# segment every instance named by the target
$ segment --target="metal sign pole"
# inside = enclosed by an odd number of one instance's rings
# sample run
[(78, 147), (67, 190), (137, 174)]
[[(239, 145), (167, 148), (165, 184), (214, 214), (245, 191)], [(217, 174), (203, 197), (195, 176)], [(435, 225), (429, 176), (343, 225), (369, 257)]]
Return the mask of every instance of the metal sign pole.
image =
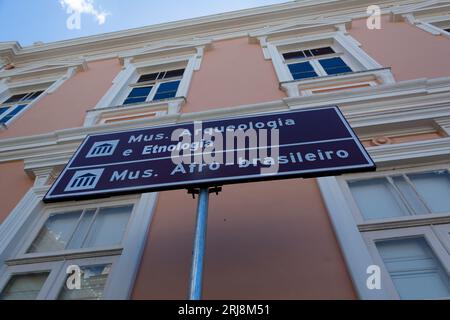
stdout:
[(198, 190), (193, 190), (187, 191), (195, 197), (196, 192), (199, 195), (198, 200), (196, 224), (193, 251), (191, 273), (190, 279), (189, 300), (200, 300), (202, 292), (202, 284), (204, 260), (206, 239), (207, 221), (208, 213), (209, 193), (214, 192), (218, 193), (221, 189), (220, 187), (210, 188), (206, 187)]

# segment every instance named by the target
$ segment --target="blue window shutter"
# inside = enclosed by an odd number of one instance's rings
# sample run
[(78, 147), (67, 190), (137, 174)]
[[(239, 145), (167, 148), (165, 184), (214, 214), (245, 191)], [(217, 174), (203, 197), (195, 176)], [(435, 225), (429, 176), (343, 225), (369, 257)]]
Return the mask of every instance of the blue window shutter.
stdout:
[(8, 109), (9, 111), (9, 107), (0, 107), (0, 115), (1, 115), (7, 111)]
[(308, 62), (303, 62), (299, 63), (289, 64), (288, 67), (294, 79), (295, 80), (309, 78), (316, 77), (318, 76), (311, 64)]
[(342, 59), (338, 57), (334, 57), (336, 58), (323, 59), (319, 60), (319, 62), (329, 76), (330, 75), (344, 73), (352, 72), (352, 71)]
[(0, 119), (0, 123), (6, 123), (9, 121), (16, 115), (25, 108), (27, 107), (27, 104), (22, 104), (24, 105), (19, 105), (15, 107), (14, 108), (13, 110), (1, 118)]
[(156, 93), (153, 99), (154, 100), (158, 100), (167, 99), (175, 97), (179, 86), (180, 82), (178, 79), (177, 81), (165, 82), (160, 84)]
[(381, 257), (401, 299), (427, 299), (448, 298), (450, 295), (450, 278), (440, 262), (426, 241), (422, 236), (415, 238), (402, 238), (398, 239), (377, 241), (376, 245)]
[(123, 105), (137, 103), (146, 101), (147, 98), (150, 93), (152, 88), (154, 88), (151, 86), (146, 86), (148, 87), (143, 87), (133, 88), (123, 103)]

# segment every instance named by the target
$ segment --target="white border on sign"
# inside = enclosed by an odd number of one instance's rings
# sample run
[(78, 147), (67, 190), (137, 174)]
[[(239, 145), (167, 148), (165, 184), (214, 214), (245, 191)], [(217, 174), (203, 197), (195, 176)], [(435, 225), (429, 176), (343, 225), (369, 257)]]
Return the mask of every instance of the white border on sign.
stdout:
[[(182, 182), (166, 183), (136, 187), (131, 187), (116, 189), (105, 189), (98, 191), (94, 191), (56, 195), (50, 195), (54, 190), (62, 178), (68, 170), (75, 169), (70, 167), (90, 138), (126, 132), (129, 133), (145, 130), (146, 128), (134, 130), (124, 130), (111, 133), (105, 133), (92, 135), (88, 135), (84, 140), (56, 180), (45, 196), (43, 201), (64, 198), (70, 198), (74, 196), (87, 196), (112, 192), (117, 193), (133, 190), (139, 191), (144, 190), (147, 192), (152, 192), (152, 189), (158, 189), (166, 185), (171, 186), (202, 184), (216, 181), (215, 185), (220, 185), (222, 181), (239, 180), (247, 180), (251, 178), (281, 176), (286, 176), (306, 174), (312, 172), (320, 173), (330, 171), (370, 168), (375, 166), (375, 164), (355, 134), (340, 110), (338, 106), (324, 106), (326, 107), (302, 109), (300, 110), (266, 113), (253, 116), (254, 118), (273, 115), (307, 112), (329, 109), (333, 109), (337, 114), (348, 131), (351, 137), (362, 154), (366, 160), (368, 164), (359, 165), (343, 166), (319, 169), (313, 169), (293, 171), (284, 173), (270, 174), (256, 174), (241, 176), (235, 176), (226, 178), (214, 179), (190, 180), (186, 180)], [(156, 126), (148, 129), (166, 128), (174, 126), (192, 125), (193, 122), (176, 123), (178, 124)], [(243, 118), (243, 115), (211, 120), (205, 120), (208, 122), (230, 120)], [(94, 166), (88, 166), (84, 167), (78, 167), (87, 169)]]

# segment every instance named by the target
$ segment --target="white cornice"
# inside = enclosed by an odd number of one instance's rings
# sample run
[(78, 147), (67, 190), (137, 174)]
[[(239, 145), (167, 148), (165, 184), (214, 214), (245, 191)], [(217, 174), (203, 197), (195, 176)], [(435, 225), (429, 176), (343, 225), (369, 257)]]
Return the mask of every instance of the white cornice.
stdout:
[[(373, 2), (369, 0), (304, 0), (231, 12), (149, 26), (133, 29), (74, 39), (61, 41), (22, 48), (17, 42), (0, 43), (0, 57), (6, 57), (19, 63), (73, 56), (80, 56), (113, 54), (118, 52), (141, 47), (146, 44), (167, 40), (178, 40), (211, 37), (215, 35), (226, 35), (240, 31), (252, 32), (265, 26), (273, 26), (285, 23), (290, 20), (306, 17), (312, 18), (317, 17), (329, 20), (331, 16), (341, 16), (362, 17), (366, 15), (366, 7)], [(376, 3), (384, 8), (394, 5), (402, 5), (419, 3), (418, 0), (380, 0)]]
[(278, 36), (286, 33), (290, 33), (294, 31), (307, 31), (312, 32), (328, 28), (332, 28), (337, 25), (345, 25), (346, 28), (351, 28), (351, 17), (343, 18), (322, 18), (318, 17), (315, 19), (311, 19), (308, 17), (304, 17), (304, 18), (291, 21), (278, 25), (271, 27), (263, 28), (259, 30), (249, 33), (250, 41), (252, 41), (252, 38), (257, 38), (263, 36)]
[[(357, 129), (366, 126), (384, 125), (395, 124), (396, 128), (407, 121), (415, 121), (440, 119), (450, 116), (450, 78), (411, 81), (397, 83), (381, 88), (370, 88), (366, 90), (351, 90), (313, 96), (289, 98), (270, 102), (189, 113), (181, 113), (164, 115), (157, 117), (85, 127), (66, 129), (50, 133), (26, 137), (13, 138), (0, 140), (0, 162), (16, 160), (26, 160), (26, 169), (30, 172), (41, 167), (63, 165), (85, 137), (90, 134), (120, 131), (166, 124), (171, 124), (197, 120), (215, 119), (230, 116), (327, 105), (338, 104), (352, 126)], [(442, 87), (447, 90), (442, 92)]]
[(162, 41), (157, 43), (137, 49), (128, 51), (120, 54), (118, 56), (122, 63), (122, 65), (125, 59), (130, 58), (130, 63), (134, 59), (138, 58), (142, 56), (150, 55), (154, 55), (162, 52), (166, 55), (174, 52), (178, 53), (188, 51), (192, 51), (196, 52), (198, 47), (203, 47), (208, 48), (212, 45), (212, 40), (208, 39), (197, 39), (199, 40), (183, 41)]
[(417, 141), (398, 144), (384, 145), (376, 147), (369, 147), (367, 150), (375, 162), (379, 165), (386, 166), (390, 166), (398, 164), (406, 165), (407, 164), (416, 164), (423, 161), (426, 162), (448, 160), (450, 156), (450, 137), (446, 137), (444, 138), (421, 141)]
[(419, 1), (419, 3), (412, 4), (403, 6), (399, 6), (395, 8), (391, 9), (392, 15), (399, 15), (411, 13), (424, 14), (435, 12), (443, 12), (441, 11), (449, 8), (450, 4), (448, 0), (430, 0), (426, 1)]
[(21, 67), (8, 70), (0, 71), (0, 79), (4, 78), (8, 78), (8, 80), (12, 80), (15, 78), (20, 78), (21, 75), (25, 75), (28, 77), (32, 75), (42, 77), (49, 74), (53, 75), (62, 73), (66, 73), (69, 68), (73, 68), (77, 71), (85, 71), (89, 68), (85, 59), (73, 59), (75, 60), (48, 61), (41, 63), (34, 63), (26, 65)]

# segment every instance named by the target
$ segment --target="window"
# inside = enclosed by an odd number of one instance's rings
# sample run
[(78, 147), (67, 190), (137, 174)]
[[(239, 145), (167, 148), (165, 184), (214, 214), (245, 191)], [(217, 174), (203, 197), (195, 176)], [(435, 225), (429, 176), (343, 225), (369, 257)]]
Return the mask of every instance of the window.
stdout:
[(361, 213), (365, 219), (379, 219), (428, 214), (433, 213), (450, 213), (450, 175), (448, 170), (436, 170), (427, 172), (398, 174), (369, 179), (350, 181), (348, 183), (352, 195)]
[(0, 124), (6, 124), (9, 122), (20, 113), (31, 103), (43, 93), (43, 91), (37, 91), (25, 93), (15, 94), (9, 97), (7, 100), (0, 104)]
[(425, 299), (450, 298), (450, 278), (440, 262), (426, 241), (423, 237), (418, 237), (414, 238), (403, 238), (392, 240), (376, 241), (376, 247), (390, 276), (395, 287), (401, 299)]
[[(0, 277), (0, 299), (100, 299), (104, 297), (110, 275), (123, 250), (122, 244), (134, 208), (134, 204), (111, 204), (110, 206), (92, 207), (63, 211), (54, 209), (46, 215), (37, 230), (29, 235), (29, 239), (23, 244), (16, 258), (9, 260), (14, 262), (4, 275)], [(69, 289), (66, 285), (67, 277), (73, 273), (67, 273), (67, 268), (74, 265), (78, 266), (81, 272), (80, 277), (81, 289)]]
[(3, 290), (0, 295), (0, 300), (35, 300), (42, 288), (50, 272), (36, 272), (38, 273), (21, 274), (13, 275), (8, 282), (6, 286)]
[(73, 249), (103, 247), (119, 245), (121, 241), (127, 225), (132, 209), (132, 205), (126, 206), (100, 208), (53, 214), (49, 217), (29, 248), (26, 253), (58, 251), (68, 249)]
[(302, 63), (298, 63), (288, 64), (288, 67), (292, 75), (295, 80), (300, 79), (315, 77), (319, 76), (318, 75), (311, 64), (308, 62), (300, 62)]
[[(372, 263), (381, 267), (381, 285), (386, 299), (450, 299), (450, 166), (441, 164), (417, 169), (399, 169), (381, 172), (353, 174), (340, 178), (343, 195), (340, 212), (351, 211), (356, 221), (356, 233), (349, 244), (344, 246), (344, 252), (357, 248), (363, 252), (363, 245), (368, 252), (370, 257), (360, 255), (364, 269)], [(356, 238), (363, 238), (358, 246)], [(331, 208), (330, 214), (334, 214)]]
[(122, 105), (127, 105), (145, 102), (148, 101), (154, 101), (173, 98), (175, 97), (182, 78), (184, 73), (184, 69), (174, 69), (176, 70), (171, 70), (152, 73), (144, 74), (140, 75), (136, 83), (131, 85), (131, 90)]
[(443, 30), (447, 31), (446, 32), (450, 33), (450, 28), (447, 28)]
[(110, 272), (111, 266), (110, 264), (104, 264), (102, 265), (97, 265), (84, 267), (80, 268), (81, 270), (81, 284), (79, 290), (71, 290), (66, 287), (68, 286), (63, 286), (58, 296), (58, 300), (98, 300), (102, 298), (104, 289), (107, 281), (108, 276)]
[(339, 56), (334, 58), (324, 59), (319, 60), (319, 62), (322, 67), (328, 75), (338, 74), (352, 72), (352, 71)]
[(294, 80), (297, 80), (322, 76), (340, 74), (352, 72), (352, 70), (340, 56), (332, 47), (320, 47), (320, 48), (292, 51), (286, 52), (282, 54), (285, 62)]

